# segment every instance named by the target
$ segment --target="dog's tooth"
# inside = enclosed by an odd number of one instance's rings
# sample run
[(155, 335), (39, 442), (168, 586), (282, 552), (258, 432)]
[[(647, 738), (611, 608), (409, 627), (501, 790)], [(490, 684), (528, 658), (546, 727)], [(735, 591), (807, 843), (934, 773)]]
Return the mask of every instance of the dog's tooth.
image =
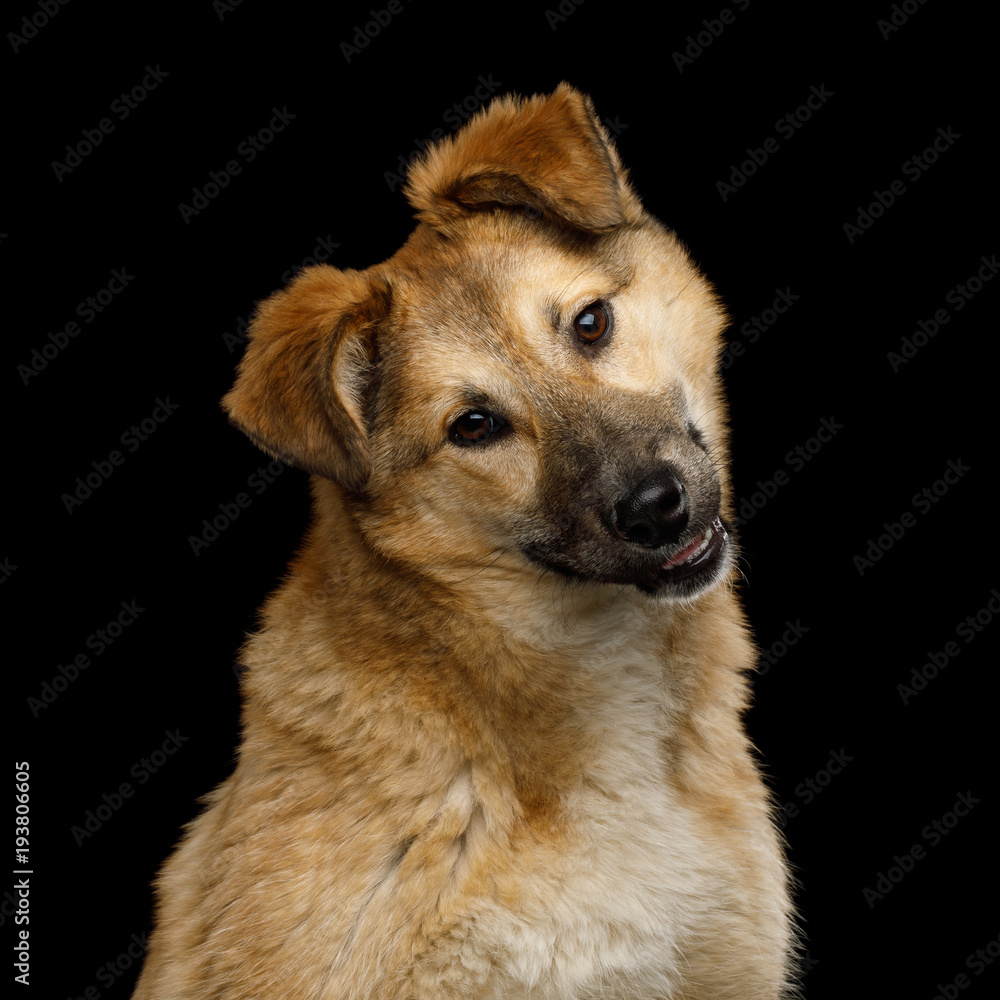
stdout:
[(697, 548), (688, 558), (691, 559), (695, 558), (703, 553), (707, 548), (713, 536), (713, 532), (710, 526), (705, 532), (702, 541)]

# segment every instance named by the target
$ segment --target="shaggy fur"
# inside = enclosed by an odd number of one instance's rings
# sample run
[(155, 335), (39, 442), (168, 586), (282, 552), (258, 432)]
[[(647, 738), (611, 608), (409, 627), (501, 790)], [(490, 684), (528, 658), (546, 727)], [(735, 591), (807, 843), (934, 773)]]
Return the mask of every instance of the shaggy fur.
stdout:
[[(767, 797), (741, 725), (754, 653), (733, 591), (734, 543), (720, 528), (730, 509), (726, 417), (716, 368), (725, 311), (674, 235), (645, 213), (588, 99), (564, 84), (548, 97), (501, 99), (412, 168), (406, 193), (422, 222), (394, 258), (362, 272), (310, 267), (258, 308), (236, 384), (224, 404), (233, 422), (269, 453), (312, 473), (315, 521), (245, 651), (243, 738), (236, 773), (212, 793), (158, 880), (157, 924), (135, 1000), (438, 1000), (442, 998), (528, 1000), (775, 1000), (788, 990), (791, 925), (786, 872)], [(666, 468), (678, 490), (659, 489), (670, 514), (656, 541), (642, 540), (625, 522), (653, 472)], [(496, 434), (471, 441), (457, 429), (468, 414), (495, 417)], [(597, 307), (610, 321), (607, 335), (589, 343), (578, 320)], [(687, 552), (711, 537), (716, 548), (703, 568)]]

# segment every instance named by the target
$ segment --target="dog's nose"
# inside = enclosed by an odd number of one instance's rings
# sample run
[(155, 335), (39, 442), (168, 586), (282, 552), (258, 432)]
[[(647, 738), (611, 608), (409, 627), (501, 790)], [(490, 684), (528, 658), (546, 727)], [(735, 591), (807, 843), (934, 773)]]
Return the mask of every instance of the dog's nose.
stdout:
[(685, 528), (688, 521), (687, 493), (683, 485), (669, 467), (663, 466), (646, 476), (630, 494), (616, 505), (613, 511), (614, 525), (618, 534), (629, 542), (648, 548), (656, 548), (676, 540)]

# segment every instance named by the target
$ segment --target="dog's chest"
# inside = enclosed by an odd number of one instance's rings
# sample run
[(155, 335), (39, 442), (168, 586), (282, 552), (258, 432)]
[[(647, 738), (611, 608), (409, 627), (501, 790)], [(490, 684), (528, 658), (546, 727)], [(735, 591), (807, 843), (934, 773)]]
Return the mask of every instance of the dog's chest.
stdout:
[(563, 789), (562, 808), (549, 829), (516, 830), (504, 848), (488, 833), (489, 822), (472, 823), (466, 837), (467, 863), (474, 866), (477, 853), (492, 860), (477, 868), (485, 890), (473, 906), (462, 962), (487, 955), (500, 984), (497, 996), (633, 996), (638, 989), (665, 989), (671, 980), (678, 947), (705, 892), (712, 865), (695, 830), (695, 821), (669, 783), (663, 747), (670, 723), (670, 706), (662, 682), (662, 667), (647, 651), (630, 649), (589, 668), (600, 670), (601, 695), (579, 722), (582, 739), (575, 781)]

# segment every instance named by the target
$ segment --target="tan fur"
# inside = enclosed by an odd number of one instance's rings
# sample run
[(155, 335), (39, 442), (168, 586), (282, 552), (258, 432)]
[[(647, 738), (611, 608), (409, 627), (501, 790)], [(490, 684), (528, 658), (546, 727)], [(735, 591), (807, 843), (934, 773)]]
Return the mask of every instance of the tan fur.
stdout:
[[(565, 84), (549, 97), (499, 101), (412, 169), (407, 194), (423, 222), (393, 259), (361, 273), (311, 267), (259, 307), (237, 383), (224, 402), (233, 421), (264, 449), (313, 473), (314, 524), (244, 652), (244, 734), (236, 773), (212, 794), (159, 878), (157, 924), (135, 1000), (427, 1000), (431, 998), (767, 1000), (787, 995), (791, 932), (785, 868), (765, 792), (741, 725), (753, 652), (733, 590), (732, 543), (715, 579), (653, 595), (631, 584), (621, 563), (644, 553), (603, 526), (606, 486), (652, 462), (669, 461), (687, 483), (694, 531), (730, 507), (725, 409), (715, 368), (725, 312), (674, 236), (644, 212), (587, 99)], [(483, 399), (509, 422), (509, 434), (484, 447), (456, 446), (448, 428)], [(574, 317), (597, 300), (611, 304), (615, 326), (606, 344), (583, 345), (572, 335)]]

